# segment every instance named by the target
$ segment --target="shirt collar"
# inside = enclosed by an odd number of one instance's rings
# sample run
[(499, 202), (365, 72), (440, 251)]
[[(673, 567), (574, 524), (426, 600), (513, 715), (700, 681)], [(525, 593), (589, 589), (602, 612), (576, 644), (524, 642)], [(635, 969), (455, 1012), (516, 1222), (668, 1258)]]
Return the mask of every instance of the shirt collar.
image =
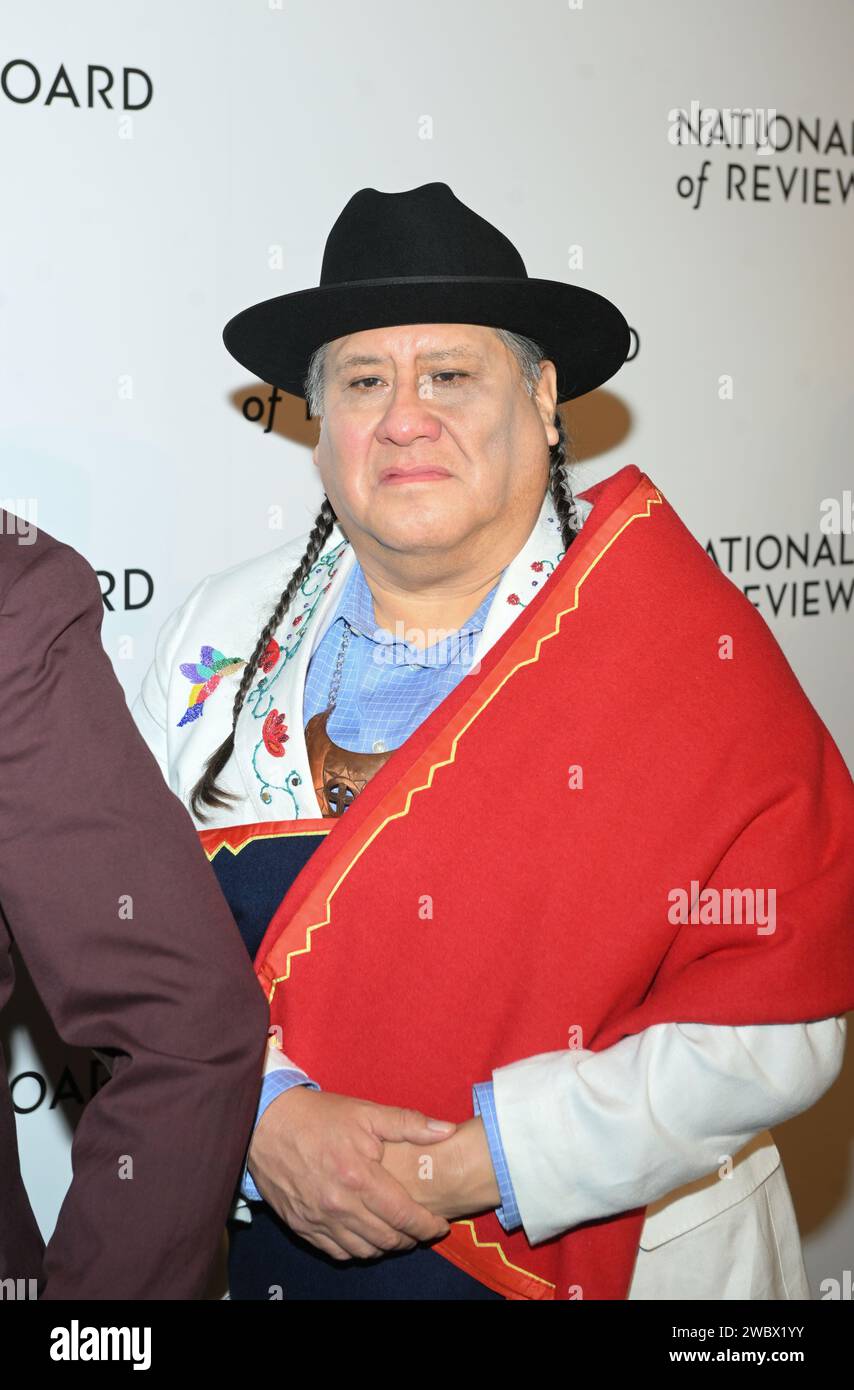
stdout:
[(330, 626), (342, 619), (358, 634), (374, 642), (397, 647), (396, 659), (406, 664), (440, 666), (459, 660), (460, 653), (472, 645), (463, 639), (468, 635), (476, 635), (482, 630), (500, 578), (483, 599), (475, 612), (447, 639), (441, 639), (427, 649), (419, 649), (396, 639), (377, 627), (372, 595), (360, 563), (356, 558), (344, 585), (341, 596)]
[[(347, 624), (358, 634), (376, 643), (384, 641), (394, 649), (394, 659), (402, 664), (437, 667), (459, 662), (462, 650), (473, 654), (477, 639), (489, 616), (494, 598), (508, 567), (504, 569), (495, 584), (469, 619), (444, 643), (440, 641), (425, 650), (379, 636), (373, 606), (373, 597), (358, 559), (355, 555), (333, 615), (324, 626), (324, 634), (331, 626)], [(543, 539), (563, 553), (558, 520), (548, 491), (542, 503), (540, 515), (534, 529), (544, 531)], [(573, 489), (579, 525), (582, 527), (594, 505)]]

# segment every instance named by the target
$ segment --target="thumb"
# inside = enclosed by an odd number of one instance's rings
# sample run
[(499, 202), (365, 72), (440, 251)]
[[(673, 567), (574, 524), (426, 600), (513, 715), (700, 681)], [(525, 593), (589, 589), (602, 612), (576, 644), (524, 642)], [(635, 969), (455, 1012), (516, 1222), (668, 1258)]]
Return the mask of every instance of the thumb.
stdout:
[(372, 1121), (374, 1133), (380, 1138), (391, 1141), (405, 1141), (413, 1143), (434, 1143), (450, 1137), (456, 1130), (456, 1123), (427, 1117), (422, 1112), (404, 1107), (375, 1106)]

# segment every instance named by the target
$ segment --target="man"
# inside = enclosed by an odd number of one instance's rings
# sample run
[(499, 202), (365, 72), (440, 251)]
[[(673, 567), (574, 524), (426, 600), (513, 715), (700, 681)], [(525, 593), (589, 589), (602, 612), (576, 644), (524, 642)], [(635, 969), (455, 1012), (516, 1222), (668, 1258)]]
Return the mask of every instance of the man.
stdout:
[[(768, 1127), (810, 1106), (838, 1075), (854, 984), (848, 934), (854, 879), (844, 847), (854, 825), (854, 792), (839, 754), (756, 611), (714, 567), (651, 481), (630, 465), (572, 502), (558, 405), (606, 381), (626, 357), (629, 330), (616, 308), (591, 292), (528, 277), (515, 247), (438, 183), (397, 195), (362, 189), (343, 210), (328, 240), (319, 287), (255, 305), (226, 326), (228, 350), (269, 382), (307, 397), (323, 424), (314, 457), (327, 495), (309, 536), (203, 582), (165, 626), (135, 714), (175, 791), (195, 815), (238, 922), (290, 1056), (271, 1057), (244, 1191), (263, 1201), (232, 1239), (232, 1297), (348, 1297), (808, 1297), (792, 1203)], [(458, 1119), (472, 1103), (479, 1114), (426, 1153), (421, 1142), (367, 1142), (362, 1120), (365, 1101), (410, 1105)], [(381, 1170), (453, 1225), (431, 1250), (415, 1246), (375, 1209)], [(758, 891), (759, 913), (731, 918), (732, 894)]]
[(103, 605), (96, 574), (79, 553), (12, 513), (0, 513), (0, 1008), (13, 991), (12, 941), (17, 945), (63, 1042), (114, 1055), (113, 1076), (86, 1105), (72, 1143), (73, 1178), (46, 1249), (21, 1180), (12, 1103), (0, 1050), (0, 1279), (3, 1298), (27, 1297), (34, 1286), (43, 1299), (200, 1299), (242, 1163), (260, 1083), (268, 1011), (227, 908), (184, 811), (165, 785), (134, 724), (100, 638)]

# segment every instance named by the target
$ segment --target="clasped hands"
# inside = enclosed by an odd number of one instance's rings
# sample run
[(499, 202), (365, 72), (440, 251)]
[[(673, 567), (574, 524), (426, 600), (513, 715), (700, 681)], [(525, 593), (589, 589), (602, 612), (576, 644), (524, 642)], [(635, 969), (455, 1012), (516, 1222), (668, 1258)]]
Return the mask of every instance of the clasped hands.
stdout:
[(269, 1104), (255, 1130), (248, 1152), (248, 1169), (261, 1195), (294, 1232), (337, 1260), (371, 1258), (441, 1238), (449, 1233), (451, 1220), (494, 1208), (501, 1202), (482, 1121), (477, 1117), (461, 1124), (429, 1119), (420, 1111), (383, 1105), (295, 1085)]

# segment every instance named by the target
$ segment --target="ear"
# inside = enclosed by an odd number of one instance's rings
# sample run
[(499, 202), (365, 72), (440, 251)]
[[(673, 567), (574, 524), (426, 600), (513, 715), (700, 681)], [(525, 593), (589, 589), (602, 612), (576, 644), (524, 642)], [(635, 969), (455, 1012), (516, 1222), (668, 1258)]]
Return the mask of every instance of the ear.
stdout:
[(534, 392), (534, 399), (544, 424), (548, 444), (551, 448), (558, 443), (559, 436), (554, 421), (557, 405), (556, 370), (553, 361), (544, 358), (539, 364), (541, 375)]

